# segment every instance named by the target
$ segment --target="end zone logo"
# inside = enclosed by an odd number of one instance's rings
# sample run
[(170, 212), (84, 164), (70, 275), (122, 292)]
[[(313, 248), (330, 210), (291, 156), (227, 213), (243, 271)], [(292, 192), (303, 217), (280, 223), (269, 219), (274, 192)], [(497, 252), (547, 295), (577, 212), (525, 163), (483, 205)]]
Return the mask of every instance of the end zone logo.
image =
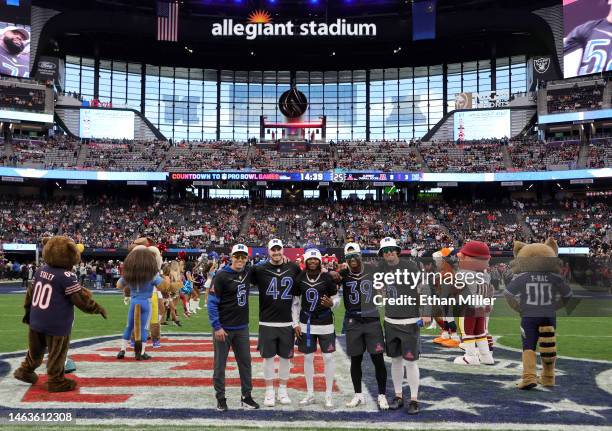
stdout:
[(248, 40), (253, 40), (260, 36), (265, 36), (282, 37), (286, 36), (337, 37), (365, 37), (377, 35), (377, 26), (373, 23), (350, 23), (345, 19), (338, 18), (331, 24), (312, 21), (297, 24), (290, 20), (285, 22), (277, 23), (272, 23), (272, 16), (266, 11), (260, 10), (256, 10), (249, 15), (247, 24), (238, 23), (234, 23), (233, 19), (225, 19), (220, 23), (214, 23), (211, 32), (214, 37), (231, 37), (240, 36), (244, 37)]

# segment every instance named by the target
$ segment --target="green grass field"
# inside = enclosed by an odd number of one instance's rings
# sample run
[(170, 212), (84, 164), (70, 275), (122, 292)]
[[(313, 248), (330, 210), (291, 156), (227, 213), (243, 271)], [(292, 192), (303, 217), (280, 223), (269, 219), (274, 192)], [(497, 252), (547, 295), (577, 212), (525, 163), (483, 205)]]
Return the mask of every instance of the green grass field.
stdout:
[[(587, 317), (591, 316), (612, 316), (612, 301), (592, 300), (583, 300), (573, 312), (571, 317), (558, 315), (558, 350), (560, 355), (580, 358), (612, 360), (612, 337), (610, 329), (611, 317)], [(106, 308), (109, 316), (107, 321), (98, 315), (87, 315), (77, 310), (72, 335), (73, 340), (100, 336), (120, 334), (124, 328), (128, 307), (124, 305), (121, 295), (97, 295), (95, 299)], [(23, 316), (23, 295), (17, 294), (0, 295), (0, 314), (2, 321), (0, 328), (0, 353), (12, 352), (27, 349), (27, 325), (20, 323)], [(511, 347), (520, 348), (519, 316), (511, 310), (502, 299), (496, 303), (490, 323), (490, 332), (496, 336), (500, 336), (499, 343)], [(181, 318), (183, 328), (172, 325), (162, 326), (162, 333), (212, 332), (206, 312), (203, 310), (189, 318)], [(257, 333), (258, 311), (258, 296), (250, 296), (250, 328), (253, 333)], [(341, 332), (342, 318), (336, 318), (337, 334)], [(344, 312), (342, 306), (334, 313), (338, 316), (343, 316)], [(425, 333), (437, 333), (425, 330)]]

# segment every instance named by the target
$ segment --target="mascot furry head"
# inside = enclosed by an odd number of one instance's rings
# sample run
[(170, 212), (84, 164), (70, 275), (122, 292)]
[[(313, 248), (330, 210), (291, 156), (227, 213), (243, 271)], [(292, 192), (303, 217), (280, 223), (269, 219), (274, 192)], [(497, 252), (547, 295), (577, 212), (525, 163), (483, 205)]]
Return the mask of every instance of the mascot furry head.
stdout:
[(55, 236), (53, 237), (42, 238), (43, 248), (42, 256), (45, 263), (52, 267), (62, 268), (70, 271), (74, 266), (80, 262), (81, 258), (81, 254), (84, 249), (83, 244), (76, 244), (71, 238), (64, 236)]
[(549, 238), (543, 243), (537, 243), (527, 244), (519, 241), (515, 241), (513, 251), (515, 259), (509, 263), (514, 274), (529, 272), (544, 272), (559, 273), (561, 269), (561, 261), (558, 257), (558, 247), (556, 242), (553, 238)]

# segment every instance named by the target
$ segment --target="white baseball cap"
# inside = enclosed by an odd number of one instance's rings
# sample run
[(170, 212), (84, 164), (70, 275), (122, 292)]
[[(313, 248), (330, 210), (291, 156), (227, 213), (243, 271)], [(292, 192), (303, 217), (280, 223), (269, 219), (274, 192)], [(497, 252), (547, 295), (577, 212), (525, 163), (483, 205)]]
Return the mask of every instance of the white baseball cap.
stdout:
[(247, 255), (248, 256), (249, 255), (249, 251), (247, 246), (243, 244), (237, 244), (232, 247), (231, 254), (232, 256), (237, 253), (242, 253)]
[(276, 246), (280, 247), (281, 249), (283, 248), (283, 244), (281, 240), (274, 238), (276, 239), (271, 239), (268, 243), (268, 250), (269, 250)]
[(321, 253), (318, 249), (312, 249), (306, 250), (304, 254), (304, 262), (305, 262), (309, 259), (313, 259), (311, 258), (317, 259), (321, 262), (322, 262), (322, 258)]
[(360, 245), (354, 242), (350, 242), (345, 245), (344, 250), (344, 255), (361, 253)]
[(8, 31), (12, 31), (21, 33), (24, 37), (25, 41), (30, 39), (30, 35), (28, 31), (25, 28), (13, 26), (8, 26), (1, 30), (3, 35), (4, 35), (4, 33)]
[(397, 243), (395, 239), (390, 237), (385, 237), (380, 241), (380, 245), (378, 253), (380, 255), (382, 255), (382, 249), (391, 247), (396, 249), (401, 252), (401, 248), (397, 245)]

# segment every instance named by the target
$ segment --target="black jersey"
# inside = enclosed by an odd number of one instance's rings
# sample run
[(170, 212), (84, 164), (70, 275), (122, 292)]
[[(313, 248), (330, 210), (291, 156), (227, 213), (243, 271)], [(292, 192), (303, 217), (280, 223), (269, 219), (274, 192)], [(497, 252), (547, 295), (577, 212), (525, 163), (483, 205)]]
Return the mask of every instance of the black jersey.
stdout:
[(572, 292), (568, 284), (557, 274), (546, 272), (527, 272), (519, 274), (510, 282), (506, 288), (506, 292), (515, 297), (520, 304), (521, 316), (526, 317), (551, 317), (555, 316), (557, 307), (559, 309), (560, 302), (568, 299), (572, 296)]
[(228, 265), (215, 274), (210, 292), (211, 298), (215, 304), (218, 311), (218, 320), (221, 326), (226, 329), (238, 329), (248, 326), (249, 320), (248, 298), (251, 281), (251, 270), (245, 269), (240, 272), (235, 272)]
[(346, 314), (351, 317), (358, 318), (366, 318), (379, 319), (378, 311), (374, 303), (374, 295), (381, 295), (381, 291), (373, 288), (373, 277), (374, 267), (362, 263), (362, 270), (358, 273), (354, 273), (349, 269), (342, 269), (339, 273), (342, 278), (343, 297)]
[(260, 322), (280, 323), (292, 323), (291, 309), (294, 293), (295, 280), (297, 276), (301, 271), (298, 265), (292, 262), (284, 263), (280, 265), (273, 265), (270, 261), (262, 265), (257, 265), (253, 267), (253, 272), (252, 283), (258, 286), (259, 294), (259, 318)]
[(599, 73), (612, 70), (612, 24), (605, 18), (597, 20), (589, 21), (573, 29), (564, 40), (564, 55), (570, 53), (579, 49), (583, 50), (581, 62), (576, 75)]
[(325, 307), (321, 305), (321, 299), (325, 296), (332, 297), (338, 293), (336, 284), (328, 273), (320, 273), (315, 279), (309, 279), (305, 270), (297, 276), (295, 283), (295, 296), (301, 296), (301, 303), (300, 322), (306, 324), (309, 318), (312, 325), (324, 325), (333, 324), (333, 316), (330, 308)]
[[(385, 316), (394, 319), (403, 319), (418, 318), (420, 315), (419, 298), (420, 290), (412, 282), (411, 274), (421, 275), (417, 265), (414, 261), (407, 259), (400, 259), (399, 265), (393, 266), (389, 266), (384, 260), (377, 266), (376, 271), (384, 274), (391, 273), (394, 277), (394, 283), (384, 283), (383, 291), (387, 301), (385, 304)], [(405, 299), (408, 297), (414, 298), (411, 306), (407, 303), (395, 304), (388, 299)], [(400, 272), (400, 277), (401, 284), (395, 282), (398, 269)], [(406, 279), (410, 282), (406, 283)]]

